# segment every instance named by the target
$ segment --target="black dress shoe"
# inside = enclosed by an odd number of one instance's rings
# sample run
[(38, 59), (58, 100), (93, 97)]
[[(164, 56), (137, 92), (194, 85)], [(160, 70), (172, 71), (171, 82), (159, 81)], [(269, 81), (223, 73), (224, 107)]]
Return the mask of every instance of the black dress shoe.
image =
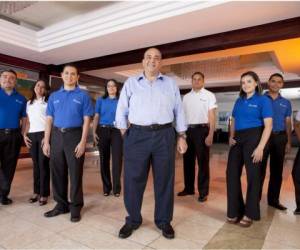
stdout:
[(12, 204), (13, 201), (9, 198), (5, 197), (2, 197), (1, 200), (1, 204), (4, 205), (8, 205)]
[(58, 215), (67, 213), (70, 211), (62, 211), (55, 208), (51, 210), (45, 213), (44, 212), (44, 216), (48, 218), (58, 216)]
[(79, 215), (73, 216), (71, 215), (70, 221), (72, 222), (76, 222), (75, 223), (80, 221), (81, 220), (81, 216)]
[(194, 194), (194, 192), (188, 192), (184, 190), (180, 192), (176, 195), (179, 196), (195, 195)]
[(271, 203), (268, 205), (279, 210), (283, 211), (287, 209), (286, 207), (279, 203)]
[(29, 203), (34, 203), (38, 201), (39, 197), (37, 196), (33, 197), (32, 196), (29, 200), (28, 199)]
[(294, 215), (300, 215), (300, 208), (296, 208), (295, 212), (294, 210)]
[(207, 201), (207, 195), (200, 195), (198, 198), (199, 203), (200, 202), (204, 202)]
[(43, 206), (47, 204), (47, 200), (40, 200), (39, 203), (40, 206)]
[(169, 239), (173, 239), (175, 237), (175, 233), (172, 226), (170, 225), (172, 224), (167, 223), (169, 224), (164, 224), (159, 226), (159, 230), (160, 229), (162, 230), (162, 234), (165, 238)]
[(127, 223), (120, 229), (119, 234), (119, 238), (123, 238), (123, 239), (127, 238), (131, 235), (133, 231), (139, 228), (139, 225), (132, 225)]

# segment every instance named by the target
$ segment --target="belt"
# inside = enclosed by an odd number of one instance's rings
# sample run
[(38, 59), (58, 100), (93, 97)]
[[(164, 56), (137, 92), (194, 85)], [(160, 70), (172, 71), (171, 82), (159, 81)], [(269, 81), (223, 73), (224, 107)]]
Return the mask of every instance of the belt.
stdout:
[(13, 129), (0, 129), (0, 133), (5, 134), (10, 134), (20, 132), (20, 128), (15, 128)]
[(272, 135), (285, 135), (286, 133), (286, 131), (272, 131)]
[(78, 130), (82, 130), (82, 127), (76, 127), (64, 128), (54, 127), (54, 129), (63, 133), (74, 131)]
[(200, 124), (192, 124), (188, 125), (188, 128), (201, 128), (205, 127), (205, 128), (209, 127), (209, 124), (207, 123), (204, 123)]
[(131, 127), (141, 129), (148, 130), (152, 131), (150, 130), (158, 130), (166, 128), (172, 127), (172, 123), (169, 123), (165, 124), (160, 124), (144, 125), (146, 126), (142, 125), (131, 124)]
[(117, 128), (113, 125), (107, 125), (99, 124), (98, 126), (102, 128)]

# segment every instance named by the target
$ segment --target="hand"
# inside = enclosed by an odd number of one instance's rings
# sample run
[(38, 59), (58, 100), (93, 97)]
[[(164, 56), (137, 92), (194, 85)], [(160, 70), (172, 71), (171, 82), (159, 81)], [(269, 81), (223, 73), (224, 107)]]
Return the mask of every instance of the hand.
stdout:
[(44, 142), (44, 137), (41, 141), (41, 148), (43, 148)]
[(45, 156), (50, 157), (50, 144), (45, 142), (44, 143), (42, 149)]
[(252, 155), (253, 159), (253, 163), (257, 163), (262, 161), (263, 157), (263, 148), (259, 146), (254, 150), (254, 151)]
[(120, 131), (123, 138), (125, 134), (127, 129), (120, 129)]
[(80, 142), (76, 147), (74, 151), (75, 153), (75, 157), (78, 158), (79, 158), (85, 153), (86, 143), (82, 142)]
[(177, 142), (177, 150), (180, 154), (184, 154), (187, 150), (187, 146), (188, 147), (185, 139), (181, 137), (178, 137)]
[(93, 138), (94, 146), (97, 146), (99, 142), (99, 138), (97, 134), (95, 133), (93, 133)]
[(229, 137), (229, 146), (234, 146), (236, 144), (236, 140), (232, 137)]
[(205, 140), (205, 142), (206, 146), (210, 147), (213, 143), (213, 135), (208, 135)]
[(286, 153), (290, 153), (291, 151), (291, 143), (288, 142), (286, 145), (286, 150), (285, 148)]
[(24, 142), (27, 148), (31, 148), (32, 142), (26, 134), (23, 135)]

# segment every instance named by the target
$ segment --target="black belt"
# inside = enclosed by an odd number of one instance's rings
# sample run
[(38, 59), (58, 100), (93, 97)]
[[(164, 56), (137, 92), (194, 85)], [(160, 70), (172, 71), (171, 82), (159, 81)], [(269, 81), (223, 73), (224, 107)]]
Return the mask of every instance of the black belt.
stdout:
[(286, 131), (272, 131), (272, 135), (285, 135), (286, 133)]
[(73, 131), (82, 130), (82, 127), (76, 127), (64, 128), (54, 127), (54, 129), (63, 133), (69, 132)]
[(113, 125), (103, 125), (102, 124), (98, 125), (99, 127), (104, 128), (115, 128), (115, 126)]
[(201, 123), (203, 124), (192, 124), (188, 125), (188, 128), (201, 128), (205, 127), (205, 128), (209, 127), (209, 124), (205, 123)]
[(146, 126), (142, 125), (131, 124), (131, 127), (140, 129), (149, 130), (158, 130), (166, 128), (172, 127), (172, 123), (169, 123), (165, 124), (160, 124), (144, 125)]
[(20, 128), (16, 128), (12, 129), (0, 129), (0, 133), (4, 134), (8, 134), (17, 133), (21, 131)]

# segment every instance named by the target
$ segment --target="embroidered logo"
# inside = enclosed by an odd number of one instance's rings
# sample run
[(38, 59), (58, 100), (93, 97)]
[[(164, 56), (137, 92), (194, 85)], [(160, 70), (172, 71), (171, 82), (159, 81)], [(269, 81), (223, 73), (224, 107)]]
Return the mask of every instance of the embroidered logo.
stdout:
[(280, 106), (286, 108), (287, 108), (287, 106), (281, 103), (280, 102)]
[(16, 102), (20, 104), (23, 104), (23, 102), (17, 99), (16, 98)]
[(74, 98), (73, 101), (74, 102), (80, 104), (82, 103), (78, 100)]
[(52, 103), (56, 104), (60, 102), (60, 100), (54, 100), (54, 102)]
[(249, 104), (248, 106), (250, 107), (257, 108), (259, 106), (254, 104)]

